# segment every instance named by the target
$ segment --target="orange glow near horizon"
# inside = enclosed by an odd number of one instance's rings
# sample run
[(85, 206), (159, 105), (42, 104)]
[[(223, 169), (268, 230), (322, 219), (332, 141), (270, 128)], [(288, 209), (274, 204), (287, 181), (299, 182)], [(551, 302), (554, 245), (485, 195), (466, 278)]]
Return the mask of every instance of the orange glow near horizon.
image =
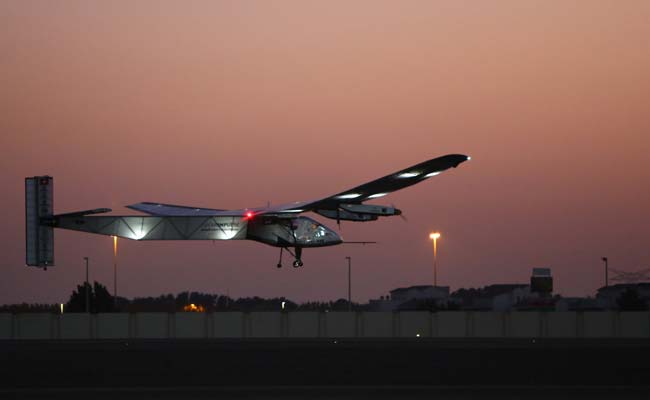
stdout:
[(201, 305), (197, 305), (192, 303), (183, 307), (183, 311), (188, 312), (205, 312), (205, 307)]

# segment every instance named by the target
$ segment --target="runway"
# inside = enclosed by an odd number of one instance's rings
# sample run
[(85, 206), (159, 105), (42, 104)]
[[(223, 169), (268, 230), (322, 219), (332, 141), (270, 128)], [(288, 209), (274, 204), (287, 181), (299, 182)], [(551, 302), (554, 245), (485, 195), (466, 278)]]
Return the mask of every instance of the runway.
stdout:
[(467, 400), (479, 398), (486, 399), (513, 400), (528, 399), (532, 400), (563, 399), (587, 400), (614, 399), (646, 399), (650, 393), (649, 389), (636, 387), (510, 387), (479, 386), (475, 387), (430, 387), (411, 386), (399, 387), (365, 386), (295, 386), (289, 387), (269, 386), (267, 387), (229, 387), (225, 388), (205, 387), (186, 387), (104, 388), (28, 389), (5, 391), (0, 390), (0, 395), (4, 398), (39, 399), (64, 398), (68, 399), (79, 398), (91, 398), (96, 400), (111, 399), (156, 399), (171, 400), (194, 399), (288, 399), (349, 400), (356, 399), (393, 400), (405, 399), (418, 400), (430, 399), (447, 400)]
[[(121, 398), (185, 398), (189, 393), (194, 398), (236, 398), (241, 395), (263, 398), (353, 398), (355, 393), (372, 391), (374, 399), (417, 398), (465, 399), (479, 393), (494, 394), (495, 398), (526, 394), (529, 398), (541, 398), (541, 390), (569, 393), (590, 398), (636, 398), (625, 395), (648, 394), (650, 342), (646, 340), (439, 340), (338, 340), (334, 339), (300, 340), (150, 340), (108, 341), (0, 341), (0, 393), (28, 398), (90, 394), (95, 398), (109, 397), (119, 393)], [(609, 394), (614, 397), (597, 397)]]

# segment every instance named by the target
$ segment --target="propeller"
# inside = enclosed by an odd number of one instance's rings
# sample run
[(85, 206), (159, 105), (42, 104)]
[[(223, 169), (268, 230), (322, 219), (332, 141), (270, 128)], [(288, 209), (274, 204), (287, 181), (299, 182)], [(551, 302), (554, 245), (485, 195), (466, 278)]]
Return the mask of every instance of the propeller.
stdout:
[(337, 220), (336, 218), (337, 224), (339, 231), (341, 230), (340, 215), (340, 207), (337, 207)]
[(401, 216), (400, 217), (404, 222), (408, 222), (408, 221), (407, 217), (403, 214), (401, 210), (396, 207), (395, 204), (391, 204), (391, 206), (395, 211), (395, 215)]

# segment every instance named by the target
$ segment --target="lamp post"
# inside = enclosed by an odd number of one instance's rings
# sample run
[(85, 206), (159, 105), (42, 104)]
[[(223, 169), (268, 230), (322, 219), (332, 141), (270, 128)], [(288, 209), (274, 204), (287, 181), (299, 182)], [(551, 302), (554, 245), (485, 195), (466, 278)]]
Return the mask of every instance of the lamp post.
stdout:
[(89, 313), (89, 298), (90, 292), (89, 294), (90, 289), (89, 280), (89, 259), (88, 257), (84, 257), (85, 263), (85, 309), (86, 313)]
[(605, 265), (605, 287), (608, 287), (608, 258), (606, 257), (602, 257), (602, 261), (604, 261)]
[(114, 306), (115, 312), (117, 309), (117, 240), (117, 236), (112, 236), (113, 238), (113, 253), (114, 275)]
[(351, 257), (347, 256), (348, 257), (344, 257), (348, 260), (348, 311), (352, 311), (351, 294)]
[(437, 240), (442, 235), (438, 232), (434, 232), (430, 233), (429, 238), (433, 240), (433, 252), (434, 256), (433, 260), (434, 280), (434, 287), (437, 286)]

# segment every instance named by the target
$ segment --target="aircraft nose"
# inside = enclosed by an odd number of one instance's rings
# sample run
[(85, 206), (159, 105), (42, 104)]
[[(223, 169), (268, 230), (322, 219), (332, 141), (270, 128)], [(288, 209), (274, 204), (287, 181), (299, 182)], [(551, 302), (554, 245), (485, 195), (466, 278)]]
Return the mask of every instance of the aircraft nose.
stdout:
[(395, 208), (394, 211), (394, 215), (401, 215), (402, 213), (403, 212), (399, 209)]

